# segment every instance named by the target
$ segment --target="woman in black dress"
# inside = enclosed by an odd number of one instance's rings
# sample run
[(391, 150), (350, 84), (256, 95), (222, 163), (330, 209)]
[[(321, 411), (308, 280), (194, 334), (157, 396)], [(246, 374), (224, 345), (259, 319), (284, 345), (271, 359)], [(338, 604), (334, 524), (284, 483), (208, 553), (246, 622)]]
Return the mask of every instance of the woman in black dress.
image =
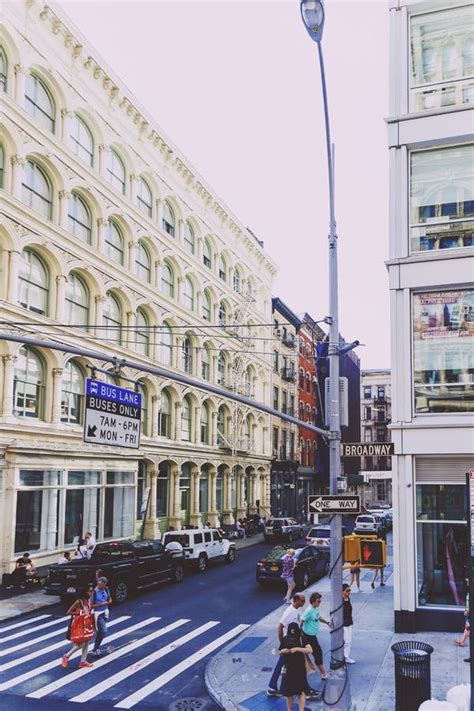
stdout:
[(282, 673), (282, 681), (280, 691), (281, 694), (286, 697), (288, 711), (292, 711), (293, 699), (295, 695), (298, 697), (298, 707), (299, 711), (304, 711), (305, 703), (306, 699), (305, 692), (308, 687), (306, 672), (306, 655), (311, 654), (312, 649), (309, 644), (304, 646), (301, 640), (301, 633), (298, 623), (289, 623), (287, 633), (280, 646), (280, 654), (284, 656), (285, 664)]

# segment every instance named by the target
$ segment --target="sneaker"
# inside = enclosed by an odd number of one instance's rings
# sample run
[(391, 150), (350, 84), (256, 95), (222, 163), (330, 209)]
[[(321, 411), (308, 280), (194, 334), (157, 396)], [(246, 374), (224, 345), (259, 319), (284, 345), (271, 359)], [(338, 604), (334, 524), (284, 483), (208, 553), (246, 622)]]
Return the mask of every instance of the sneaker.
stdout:
[(92, 651), (92, 655), (96, 657), (100, 657), (104, 655), (103, 654), (101, 650), (99, 648), (98, 650), (94, 650)]
[(371, 584), (371, 588), (374, 589), (375, 587), (375, 585), (373, 581)]
[(85, 661), (84, 662), (80, 662), (79, 667), (80, 668), (89, 668), (93, 667), (93, 664), (91, 662)]
[(281, 693), (277, 690), (272, 688), (268, 688), (267, 691), (267, 696), (272, 697), (280, 697), (281, 695)]
[(349, 657), (348, 657), (344, 660), (346, 664), (352, 664), (356, 663), (355, 660)]
[(381, 584), (380, 582), (380, 587), (384, 587), (385, 585), (386, 584), (382, 582)]
[(306, 694), (306, 697), (310, 699), (317, 699), (321, 696), (321, 692), (311, 688), (311, 690), (310, 688)]
[(326, 674), (322, 675), (324, 674), (321, 675), (321, 680), (327, 680), (329, 678), (329, 674), (327, 672)]
[(60, 665), (64, 668), (67, 668), (69, 660), (66, 654), (62, 656), (62, 657)]

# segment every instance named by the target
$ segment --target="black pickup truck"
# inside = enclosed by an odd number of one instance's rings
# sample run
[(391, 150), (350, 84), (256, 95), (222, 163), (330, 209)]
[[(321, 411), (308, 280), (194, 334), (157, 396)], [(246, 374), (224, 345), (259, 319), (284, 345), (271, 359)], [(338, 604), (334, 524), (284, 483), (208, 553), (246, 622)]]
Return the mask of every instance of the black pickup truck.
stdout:
[(49, 568), (45, 586), (47, 594), (58, 594), (64, 602), (74, 598), (90, 583), (94, 583), (98, 577), (103, 576), (107, 578), (114, 603), (123, 603), (128, 597), (130, 593), (162, 581), (182, 582), (184, 574), (184, 551), (180, 550), (166, 550), (160, 542), (152, 540), (138, 540), (101, 543), (96, 546), (90, 560), (78, 560), (68, 564), (54, 565)]

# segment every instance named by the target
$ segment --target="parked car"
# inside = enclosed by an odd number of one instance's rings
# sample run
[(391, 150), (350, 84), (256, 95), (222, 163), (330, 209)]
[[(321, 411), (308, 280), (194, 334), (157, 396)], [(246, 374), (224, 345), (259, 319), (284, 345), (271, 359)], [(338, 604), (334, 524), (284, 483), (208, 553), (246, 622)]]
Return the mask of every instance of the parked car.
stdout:
[(369, 513), (377, 516), (382, 520), (382, 524), (386, 531), (392, 530), (392, 518), (390, 513), (388, 510), (380, 509), (381, 510), (375, 509), (371, 509)]
[(377, 516), (373, 514), (361, 514), (356, 519), (354, 533), (357, 534), (362, 534), (379, 535), (381, 531), (381, 523)]
[[(297, 589), (301, 590), (307, 587), (312, 581), (317, 580), (327, 574), (329, 570), (329, 559), (323, 555), (312, 545), (308, 545), (296, 549), (295, 554), (295, 567), (294, 576)], [(282, 560), (287, 551), (286, 547), (278, 546), (269, 551), (257, 564), (256, 569), (256, 580), (262, 586), (267, 583), (276, 582), (283, 583), (281, 578), (282, 568)]]
[(206, 571), (210, 562), (213, 561), (223, 560), (227, 563), (233, 563), (236, 555), (236, 548), (235, 543), (224, 537), (218, 529), (187, 529), (178, 531), (166, 532), (161, 540), (166, 549), (170, 543), (175, 542), (179, 543), (183, 549), (186, 563), (195, 567), (202, 573)]
[[(327, 557), (329, 556), (331, 539), (330, 536), (330, 525), (320, 524), (312, 527), (309, 531), (306, 537), (306, 543), (315, 546), (321, 553)], [(342, 526), (342, 537), (349, 535), (348, 529), (344, 526)]]
[(138, 540), (101, 543), (96, 546), (90, 559), (76, 560), (68, 564), (54, 565), (49, 568), (45, 586), (47, 593), (59, 595), (63, 601), (76, 597), (88, 584), (94, 583), (101, 574), (107, 578), (114, 603), (123, 603), (131, 593), (159, 582), (172, 580), (177, 583), (182, 581), (184, 574), (184, 554), (182, 549), (167, 551), (161, 542), (152, 540)]
[(303, 529), (302, 525), (298, 524), (295, 519), (286, 517), (287, 518), (272, 518), (267, 521), (265, 525), (264, 536), (264, 540), (267, 542), (288, 540), (290, 542), (297, 540), (303, 536)]

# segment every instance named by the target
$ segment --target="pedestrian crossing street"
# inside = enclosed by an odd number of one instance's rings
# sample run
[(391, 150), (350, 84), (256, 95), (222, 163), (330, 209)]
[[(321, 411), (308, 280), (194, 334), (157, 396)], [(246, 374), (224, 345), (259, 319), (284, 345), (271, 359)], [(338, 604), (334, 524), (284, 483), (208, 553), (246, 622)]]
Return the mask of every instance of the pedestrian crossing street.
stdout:
[(62, 655), (71, 648), (71, 642), (65, 639), (68, 617), (43, 614), (0, 628), (0, 692), (7, 692), (33, 699), (51, 698), (80, 704), (92, 700), (105, 702), (115, 708), (127, 709), (157, 704), (161, 690), (180, 675), (192, 671), (193, 666), (207, 657), (248, 628), (247, 624), (232, 624), (214, 620), (195, 622), (187, 618), (164, 620), (159, 616), (151, 616), (136, 622), (130, 615), (117, 616), (108, 621), (108, 634), (101, 648), (109, 651), (101, 658), (88, 657), (94, 667), (78, 669), (80, 653), (76, 652), (71, 658), (67, 670), (59, 666)]

